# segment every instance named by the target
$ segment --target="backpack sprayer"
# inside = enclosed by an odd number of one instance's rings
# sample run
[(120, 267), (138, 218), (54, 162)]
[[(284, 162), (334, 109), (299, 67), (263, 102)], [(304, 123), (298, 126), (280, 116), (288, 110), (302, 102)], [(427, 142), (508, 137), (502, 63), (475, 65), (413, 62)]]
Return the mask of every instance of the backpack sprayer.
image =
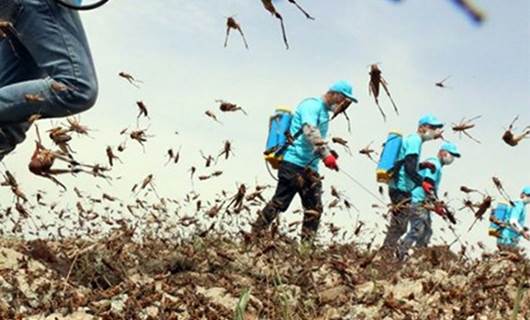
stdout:
[(270, 117), (269, 124), (269, 131), (264, 154), (265, 160), (273, 169), (277, 170), (289, 145), (301, 134), (301, 130), (292, 137), (289, 132), (293, 116), (291, 111), (286, 107), (281, 107), (276, 109), (274, 115)]
[(528, 227), (524, 227), (523, 231), (515, 230), (515, 228), (510, 225), (509, 221), (510, 217), (511, 207), (508, 203), (504, 203), (500, 202), (496, 208), (492, 210), (489, 218), (490, 224), (488, 232), (489, 235), (496, 238), (501, 238), (502, 229), (509, 228), (518, 233), (522, 235), (522, 233), (528, 231)]
[(81, 1), (77, 0), (74, 0), (75, 4), (72, 4), (70, 1), (66, 0), (55, 0), (57, 3), (61, 5), (70, 9), (75, 10), (83, 11), (92, 10), (100, 7), (107, 3), (110, 0), (92, 0), (90, 1), (84, 0), (82, 1), (86, 3), (82, 6)]
[(390, 132), (383, 146), (383, 148), (377, 167), (376, 172), (376, 176), (377, 182), (384, 183), (389, 183), (392, 179), (395, 174), (399, 171), (401, 163), (398, 160), (403, 140), (403, 136), (397, 131), (392, 131), (394, 132)]

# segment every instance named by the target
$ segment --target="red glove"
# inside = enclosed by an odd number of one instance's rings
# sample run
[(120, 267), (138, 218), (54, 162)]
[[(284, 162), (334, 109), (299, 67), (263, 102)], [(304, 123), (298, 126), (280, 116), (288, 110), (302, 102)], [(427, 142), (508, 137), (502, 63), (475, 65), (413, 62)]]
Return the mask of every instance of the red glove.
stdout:
[(443, 217), (447, 216), (446, 215), (446, 212), (444, 206), (440, 204), (436, 204), (433, 211), (437, 214)]
[(427, 181), (423, 181), (422, 186), (422, 187), (426, 194), (432, 194), (433, 192), (434, 187), (431, 183)]
[(326, 156), (323, 161), (326, 167), (330, 169), (338, 171), (337, 159), (333, 154), (329, 154), (331, 155)]

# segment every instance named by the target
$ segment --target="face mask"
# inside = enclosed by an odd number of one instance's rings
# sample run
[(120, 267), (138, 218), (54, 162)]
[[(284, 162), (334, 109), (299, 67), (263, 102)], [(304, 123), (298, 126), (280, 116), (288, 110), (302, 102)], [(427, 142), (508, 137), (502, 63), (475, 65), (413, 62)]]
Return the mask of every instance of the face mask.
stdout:
[(454, 160), (454, 156), (449, 153), (447, 153), (447, 154), (443, 156), (441, 160), (444, 165), (448, 165), (452, 164)]
[(334, 104), (333, 104), (329, 106), (329, 110), (334, 113), (335, 113), (339, 106), (340, 105), (336, 103)]
[(530, 195), (523, 195), (522, 200), (525, 205), (530, 204)]
[(435, 130), (431, 129), (427, 129), (422, 135), (423, 140), (426, 141), (432, 140), (436, 137), (436, 133)]

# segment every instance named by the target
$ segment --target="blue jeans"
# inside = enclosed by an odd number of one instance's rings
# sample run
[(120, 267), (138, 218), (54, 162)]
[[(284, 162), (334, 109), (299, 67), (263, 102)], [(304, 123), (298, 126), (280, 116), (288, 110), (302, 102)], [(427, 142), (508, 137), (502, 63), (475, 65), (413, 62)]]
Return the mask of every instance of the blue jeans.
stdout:
[(410, 203), (411, 196), (409, 192), (405, 192), (394, 188), (389, 188), (389, 194), (392, 204), (399, 207), (393, 209), (391, 213), (391, 218), (383, 244), (384, 248), (395, 250), (399, 245), (399, 239), (407, 232), (407, 228), (410, 221), (410, 213), (412, 209)]
[(43, 118), (66, 117), (86, 110), (94, 105), (97, 97), (98, 87), (95, 70), (85, 33), (77, 12), (59, 6), (55, 0), (0, 0), (0, 160), (25, 139), (26, 132), (29, 128), (28, 119), (33, 115), (38, 115)]
[(400, 254), (404, 254), (414, 245), (418, 247), (425, 247), (429, 244), (432, 234), (432, 221), (430, 212), (424, 208), (421, 204), (413, 204), (411, 209), (410, 220), (410, 229), (403, 240), (400, 244), (399, 249)]

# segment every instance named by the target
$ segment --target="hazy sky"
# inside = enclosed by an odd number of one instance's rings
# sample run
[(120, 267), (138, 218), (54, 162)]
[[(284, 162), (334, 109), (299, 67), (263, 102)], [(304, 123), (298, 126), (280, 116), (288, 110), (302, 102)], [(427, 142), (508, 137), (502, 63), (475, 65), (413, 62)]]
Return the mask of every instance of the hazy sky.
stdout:
[[(499, 198), (491, 182), (492, 175), (500, 177), (513, 198), (517, 197), (523, 185), (530, 184), (530, 139), (511, 149), (499, 138), (516, 114), (521, 116), (516, 129), (530, 125), (530, 4), (525, 0), (499, 1), (490, 0), (474, 1), (487, 12), (487, 21), (478, 28), (448, 1), (408, 0), (398, 4), (386, 0), (358, 1), (345, 0), (299, 1), (317, 20), (309, 21), (293, 6), (282, 0), (275, 4), (284, 17), (291, 50), (285, 50), (278, 21), (265, 11), (258, 0), (172, 1), (113, 0), (104, 8), (82, 15), (93, 52), (101, 88), (97, 105), (82, 116), (82, 121), (95, 129), (90, 138), (74, 138), (72, 145), (81, 161), (106, 163), (105, 146), (120, 144), (119, 130), (136, 126), (136, 100), (143, 100), (149, 108), (151, 120), (139, 124), (155, 136), (147, 141), (145, 155), (140, 146), (130, 141), (121, 157), (125, 164), (116, 165), (112, 175), (124, 177), (111, 185), (87, 176), (63, 179), (68, 186), (81, 185), (80, 189), (95, 193), (107, 192), (132, 202), (130, 187), (152, 172), (162, 196), (182, 198), (191, 188), (188, 170), (194, 164), (200, 174), (211, 173), (204, 166), (199, 150), (207, 154), (219, 154), (225, 139), (233, 142), (235, 157), (219, 161), (215, 170), (225, 170), (222, 176), (209, 181), (195, 183), (195, 190), (207, 199), (223, 189), (235, 192), (238, 181), (253, 186), (255, 182), (275, 184), (266, 171), (262, 157), (267, 131), (268, 118), (278, 104), (295, 105), (305, 97), (322, 95), (333, 80), (344, 79), (351, 81), (360, 102), (348, 111), (352, 121), (352, 133), (348, 133), (345, 119), (340, 118), (331, 124), (330, 135), (346, 138), (354, 151), (352, 158), (339, 146), (334, 147), (340, 152), (339, 166), (372, 190), (377, 191), (374, 163), (355, 152), (370, 143), (379, 150), (389, 130), (397, 129), (406, 134), (413, 132), (420, 115), (431, 111), (448, 124), (482, 114), (470, 132), (483, 143), (477, 143), (448, 131), (446, 137), (458, 144), (463, 156), (444, 171), (441, 191), (448, 191), (453, 208), (459, 208), (464, 195), (458, 191), (460, 184), (481, 189)], [(329, 188), (332, 184), (344, 192), (361, 212), (337, 212), (333, 218), (329, 209), (322, 222), (332, 221), (351, 230), (352, 218), (358, 215), (382, 236), (385, 220), (370, 207), (376, 201), (342, 174), (320, 168), (324, 175), (325, 201), (329, 202)], [(28, 194), (43, 188), (52, 199), (57, 187), (30, 174), (25, 167), (34, 147), (33, 130), (25, 144), (3, 162), (14, 173)], [(387, 98), (381, 97), (381, 104), (389, 116), (384, 124), (368, 89), (368, 65), (379, 63), (401, 114), (395, 115)], [(466, 231), (474, 217), (465, 210), (458, 213), (458, 231), (470, 242), (482, 241), (491, 247), (495, 240), (487, 236), (487, 221), (479, 222), (470, 233)], [(251, 49), (246, 51), (238, 34), (231, 34), (228, 48), (223, 48), (226, 17), (233, 15), (240, 22)], [(243, 106), (249, 114), (220, 114), (214, 99), (225, 99)], [(164, 166), (166, 149), (182, 147), (180, 164)], [(117, 76), (118, 71), (127, 71), (145, 82), (139, 91)], [(434, 155), (440, 142), (429, 142), (424, 147), (423, 158)], [(203, 114), (212, 109), (224, 124), (219, 126)], [(434, 83), (450, 75), (447, 89), (435, 88)], [(8, 189), (1, 189), (5, 207), (12, 201)], [(67, 196), (59, 199), (67, 207), (72, 207), (70, 190)], [(435, 237), (440, 235), (441, 219), (435, 217)], [(302, 218), (288, 212), (281, 216), (290, 220)], [(40, 123), (42, 129), (51, 127), (48, 120)], [(453, 240), (453, 235), (443, 233), (442, 238)], [(296, 198), (290, 211), (300, 206)]]

